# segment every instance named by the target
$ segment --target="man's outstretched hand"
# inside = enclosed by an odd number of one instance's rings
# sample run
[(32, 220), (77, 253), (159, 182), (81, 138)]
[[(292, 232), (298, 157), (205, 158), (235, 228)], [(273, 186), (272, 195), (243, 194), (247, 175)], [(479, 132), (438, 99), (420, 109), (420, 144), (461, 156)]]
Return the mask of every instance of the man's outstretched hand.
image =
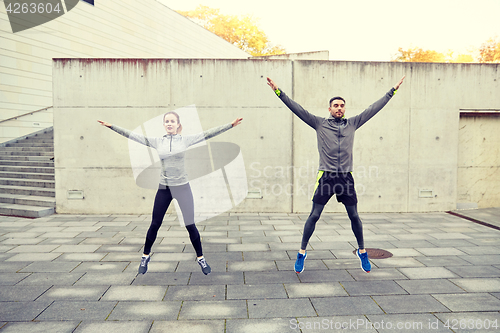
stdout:
[(400, 80), (394, 87), (395, 90), (399, 90), (398, 89), (403, 82), (404, 78), (405, 80), (405, 74)]
[(278, 89), (278, 85), (275, 84), (273, 80), (268, 77), (267, 78), (267, 83), (272, 89), (274, 91)]

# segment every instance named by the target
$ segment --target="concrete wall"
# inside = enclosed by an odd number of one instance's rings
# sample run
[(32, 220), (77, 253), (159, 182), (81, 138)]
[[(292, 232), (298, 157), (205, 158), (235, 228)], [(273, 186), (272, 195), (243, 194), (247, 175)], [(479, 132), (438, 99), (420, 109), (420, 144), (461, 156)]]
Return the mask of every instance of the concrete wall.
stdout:
[[(248, 54), (155, 0), (143, 0), (139, 2), (130, 0), (108, 0), (96, 2), (96, 6), (92, 6), (82, 1), (72, 10), (59, 18), (39, 26), (13, 34), (4, 5), (0, 6), (0, 121), (52, 105), (52, 58), (105, 58), (229, 58), (249, 58)], [(0, 123), (0, 143), (52, 125), (52, 110), (6, 123)]]
[[(112, 60), (60, 59), (54, 61), (54, 114), (57, 212), (62, 213), (113, 213), (150, 214), (155, 191), (136, 187), (130, 166), (127, 140), (113, 132), (96, 124), (99, 118), (132, 130), (164, 112), (195, 104), (204, 130), (228, 122), (239, 116), (244, 118), (242, 125), (214, 139), (238, 144), (243, 154), (251, 197), (233, 210), (243, 212), (309, 212), (318, 162), (316, 133), (292, 114), (266, 85), (266, 76), (271, 77), (285, 91), (313, 114), (328, 116), (328, 100), (334, 95), (343, 96), (347, 102), (346, 117), (358, 114), (385, 93), (406, 73), (406, 80), (400, 90), (384, 109), (357, 132), (354, 151), (355, 177), (359, 198), (359, 210), (363, 212), (409, 212), (455, 210), (457, 202), (457, 179), (460, 108), (493, 108), (500, 105), (498, 65), (352, 62), (269, 60), (184, 60), (180, 59), (136, 60)], [(82, 190), (86, 194), (83, 200), (67, 199), (67, 190)], [(333, 199), (325, 211), (342, 211), (343, 207)]]
[(329, 51), (325, 50), (325, 51), (304, 52), (298, 53), (290, 53), (277, 55), (263, 56), (255, 56), (251, 59), (262, 59), (273, 60), (277, 59), (282, 60), (288, 59), (286, 60), (329, 60)]
[(458, 195), (457, 204), (471, 208), (479, 208), (496, 207), (500, 206), (500, 116), (487, 115), (485, 116), (460, 116), (459, 139), (458, 168)]

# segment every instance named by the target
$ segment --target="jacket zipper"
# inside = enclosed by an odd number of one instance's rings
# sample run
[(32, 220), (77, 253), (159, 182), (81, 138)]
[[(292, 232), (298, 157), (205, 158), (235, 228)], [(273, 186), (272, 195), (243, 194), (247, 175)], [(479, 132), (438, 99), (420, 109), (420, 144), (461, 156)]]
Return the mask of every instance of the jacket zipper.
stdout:
[(171, 151), (172, 146), (172, 137), (171, 135), (170, 146), (170, 153), (172, 150)]
[(340, 159), (341, 146), (340, 131), (340, 122), (338, 122), (338, 162), (337, 173), (340, 173), (341, 162)]

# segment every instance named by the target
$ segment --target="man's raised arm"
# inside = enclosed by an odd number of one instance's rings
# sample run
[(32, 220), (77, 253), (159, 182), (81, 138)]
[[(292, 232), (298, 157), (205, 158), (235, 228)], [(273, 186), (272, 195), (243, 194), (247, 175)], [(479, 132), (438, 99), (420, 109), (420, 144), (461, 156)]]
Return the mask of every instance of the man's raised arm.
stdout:
[(384, 96), (372, 104), (359, 115), (353, 117), (353, 123), (357, 129), (360, 127), (370, 119), (382, 109), (389, 101), (392, 98), (403, 82), (405, 76), (403, 76)]
[(306, 110), (300, 105), (288, 97), (278, 86), (273, 80), (268, 77), (267, 79), (267, 83), (275, 93), (292, 112), (297, 115), (300, 119), (313, 128), (316, 129), (318, 125), (322, 118), (314, 115), (310, 113)]

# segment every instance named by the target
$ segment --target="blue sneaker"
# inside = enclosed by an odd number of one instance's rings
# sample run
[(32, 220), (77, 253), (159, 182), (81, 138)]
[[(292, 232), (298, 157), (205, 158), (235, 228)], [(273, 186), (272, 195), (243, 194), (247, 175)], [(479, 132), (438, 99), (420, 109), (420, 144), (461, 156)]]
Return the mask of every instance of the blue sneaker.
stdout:
[(138, 272), (141, 274), (145, 274), (147, 272), (148, 268), (148, 264), (150, 260), (151, 256), (150, 254), (149, 256), (145, 257), (144, 255), (141, 259), (141, 261)]
[(371, 270), (371, 264), (368, 258), (368, 254), (367, 252), (363, 253), (359, 253), (359, 248), (356, 252), (357, 255), (361, 262), (361, 268), (364, 272), (369, 273)]
[(297, 258), (295, 264), (295, 269), (296, 273), (301, 273), (304, 269), (304, 262), (307, 256), (307, 251), (305, 254), (301, 254), (300, 251), (297, 255)]

